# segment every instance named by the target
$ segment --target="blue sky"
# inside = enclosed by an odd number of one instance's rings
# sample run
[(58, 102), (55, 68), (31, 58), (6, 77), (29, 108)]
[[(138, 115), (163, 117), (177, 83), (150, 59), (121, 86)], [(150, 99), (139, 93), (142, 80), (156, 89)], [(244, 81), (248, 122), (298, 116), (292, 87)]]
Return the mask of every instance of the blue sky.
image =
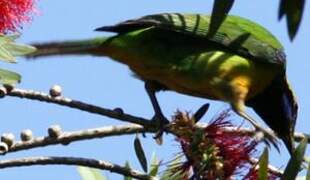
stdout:
[[(22, 83), (17, 86), (21, 88), (33, 89), (47, 92), (53, 84), (60, 84), (63, 88), (63, 92), (65, 96), (91, 103), (108, 108), (122, 107), (126, 113), (149, 118), (154, 114), (142, 82), (132, 77), (127, 67), (114, 62), (107, 58), (86, 56), (80, 57), (69, 56), (71, 57), (56, 57), (34, 62), (26, 62), (20, 57), (18, 65), (11, 65), (0, 63), (1, 67), (17, 71), (23, 75)], [(23, 35), (19, 41), (27, 43), (54, 40), (76, 39), (110, 35), (106, 33), (101, 33), (92, 31), (97, 27), (114, 24), (120, 21), (149, 14), (165, 12), (190, 12), (210, 14), (213, 1), (198, 0), (194, 2), (182, 0), (174, 0), (166, 1), (162, 0), (152, 1), (141, 0), (131, 1), (118, 0), (110, 1), (94, 1), (54, 0), (37, 2), (41, 15), (34, 17), (33, 23), (25, 26), (22, 31)], [(284, 45), (288, 60), (287, 74), (298, 98), (300, 106), (296, 130), (309, 133), (310, 125), (309, 121), (310, 113), (307, 109), (310, 105), (310, 87), (307, 79), (310, 77), (310, 64), (307, 58), (310, 24), (309, 3), (306, 7), (303, 21), (299, 32), (294, 42), (290, 42), (287, 33), (285, 21), (277, 22), (277, 15), (278, 1), (258, 0), (254, 1), (237, 1), (230, 13), (246, 17), (260, 23), (272, 32)], [(0, 133), (7, 132), (12, 132), (18, 137), (19, 132), (24, 129), (32, 129), (36, 136), (46, 135), (46, 129), (53, 124), (60, 124), (64, 130), (76, 130), (121, 123), (112, 119), (55, 105), (7, 97), (1, 100), (0, 105), (2, 116), (1, 120)], [(78, 156), (108, 160), (115, 163), (122, 164), (128, 159), (136, 169), (140, 169), (134, 154), (133, 145), (134, 136), (101, 139), (74, 143), (67, 146), (54, 146), (7, 154), (0, 159), (8, 159), (28, 156), (55, 155)], [(47, 179), (80, 179), (75, 167), (59, 166), (34, 166), (25, 168), (13, 168), (0, 171), (0, 179)], [(163, 92), (158, 94), (158, 98), (166, 116), (171, 116), (177, 109), (190, 111), (194, 111), (204, 103), (211, 102), (211, 108), (208, 114), (204, 119), (208, 120), (229, 106), (224, 103), (206, 100), (182, 95), (171, 92)], [(168, 136), (163, 146), (157, 146), (149, 134), (143, 141), (148, 158), (154, 152), (165, 161), (171, 160), (179, 150), (172, 137)], [(270, 163), (282, 168), (287, 162), (288, 154), (283, 145), (281, 155), (272, 150)], [(121, 179), (123, 177), (104, 172), (111, 179)], [(240, 124), (242, 120), (237, 116), (232, 117)]]

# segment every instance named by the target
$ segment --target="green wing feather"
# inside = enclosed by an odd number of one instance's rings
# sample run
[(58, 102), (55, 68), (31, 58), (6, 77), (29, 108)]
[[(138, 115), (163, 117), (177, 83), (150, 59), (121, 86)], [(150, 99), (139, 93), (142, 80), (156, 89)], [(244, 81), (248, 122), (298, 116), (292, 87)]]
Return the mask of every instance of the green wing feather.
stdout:
[(100, 31), (107, 31), (121, 33), (125, 33), (136, 30), (149, 27), (154, 27), (182, 33), (196, 37), (205, 39), (219, 44), (231, 51), (246, 57), (250, 57), (254, 60), (258, 60), (263, 62), (277, 64), (285, 68), (286, 63), (283, 48), (279, 41), (268, 31), (258, 24), (244, 18), (236, 16), (228, 16), (215, 34), (211, 38), (209, 35), (210, 16), (198, 14), (188, 14), (167, 13), (163, 14), (158, 14), (146, 16), (138, 19), (130, 20), (117, 24), (114, 26), (106, 26), (96, 29)]

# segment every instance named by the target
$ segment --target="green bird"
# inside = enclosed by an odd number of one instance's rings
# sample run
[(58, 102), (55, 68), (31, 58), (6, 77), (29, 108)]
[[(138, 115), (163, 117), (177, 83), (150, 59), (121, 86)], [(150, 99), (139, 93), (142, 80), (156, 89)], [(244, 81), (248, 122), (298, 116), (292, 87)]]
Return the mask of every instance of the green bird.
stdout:
[(163, 114), (156, 98), (155, 93), (160, 90), (171, 90), (180, 93), (198, 97), (228, 102), (236, 113), (250, 122), (258, 131), (263, 132), (267, 140), (277, 146), (276, 137), (269, 131), (259, 125), (245, 110), (246, 106), (252, 107), (256, 112), (285, 144), (291, 155), (294, 149), (293, 138), (294, 129), (297, 116), (297, 103), (286, 77), (286, 58), (281, 44), (273, 35), (260, 25), (238, 16), (228, 16), (220, 26), (216, 33), (209, 34), (210, 16), (198, 14), (165, 13), (145, 16), (141, 18), (122, 22), (113, 26), (104, 26), (95, 30), (113, 32), (117, 34), (110, 37), (102, 37), (91, 39), (33, 44), (38, 50), (29, 57), (35, 57), (55, 55), (69, 55), (82, 54), (100, 56), (107, 56), (119, 62), (127, 65), (135, 73), (137, 77), (145, 82), (145, 87), (154, 109), (155, 113), (153, 120), (157, 122), (162, 126), (169, 122)]

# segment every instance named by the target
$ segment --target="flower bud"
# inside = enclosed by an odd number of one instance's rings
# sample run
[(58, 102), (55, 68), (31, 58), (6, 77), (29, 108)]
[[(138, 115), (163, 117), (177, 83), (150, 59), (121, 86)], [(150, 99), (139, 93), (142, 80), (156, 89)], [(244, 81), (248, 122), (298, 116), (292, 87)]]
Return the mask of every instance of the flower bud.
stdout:
[(33, 134), (31, 130), (30, 129), (26, 129), (22, 131), (20, 135), (21, 140), (24, 141), (29, 141), (33, 139)]
[(62, 129), (60, 125), (53, 125), (48, 128), (48, 133), (49, 137), (54, 138), (58, 138), (62, 133)]
[(10, 147), (13, 145), (15, 138), (14, 134), (10, 133), (5, 133), (3, 134), (2, 134), (1, 138), (1, 142), (3, 142), (7, 144), (9, 148)]
[(116, 112), (118, 115), (123, 115), (124, 113), (124, 111), (120, 108), (116, 108), (112, 111)]
[(7, 93), (7, 89), (4, 87), (0, 87), (0, 98), (3, 98)]
[(50, 96), (55, 97), (61, 96), (62, 92), (62, 87), (58, 85), (53, 85), (50, 90), (49, 92)]
[(9, 148), (7, 144), (3, 142), (0, 142), (0, 155), (2, 155), (8, 152)]
[(10, 84), (4, 84), (3, 86), (6, 90), (8, 93), (12, 91), (14, 88), (14, 86)]

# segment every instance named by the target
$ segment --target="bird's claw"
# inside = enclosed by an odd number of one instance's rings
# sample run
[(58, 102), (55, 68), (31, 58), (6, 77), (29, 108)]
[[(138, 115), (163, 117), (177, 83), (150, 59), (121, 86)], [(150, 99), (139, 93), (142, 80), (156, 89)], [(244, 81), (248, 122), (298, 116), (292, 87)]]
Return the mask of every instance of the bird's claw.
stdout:
[(161, 145), (163, 143), (162, 136), (164, 131), (167, 124), (169, 124), (169, 120), (165, 117), (162, 115), (155, 115), (152, 119), (152, 121), (156, 124), (159, 129), (155, 134), (153, 138), (156, 140), (157, 144)]
[(272, 144), (275, 147), (278, 152), (280, 152), (279, 143), (278, 139), (277, 138), (274, 133), (270, 132), (269, 130), (263, 129), (256, 129), (256, 131), (255, 138), (260, 141), (260, 140), (264, 141), (267, 146), (270, 147)]

